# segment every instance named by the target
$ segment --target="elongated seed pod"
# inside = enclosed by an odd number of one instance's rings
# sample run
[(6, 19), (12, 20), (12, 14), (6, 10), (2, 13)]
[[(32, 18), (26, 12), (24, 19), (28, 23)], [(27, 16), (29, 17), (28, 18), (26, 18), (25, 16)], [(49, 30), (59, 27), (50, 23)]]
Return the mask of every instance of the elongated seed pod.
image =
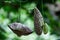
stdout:
[(42, 31), (42, 27), (44, 24), (43, 16), (42, 16), (40, 12), (36, 7), (34, 10), (34, 28), (37, 35), (41, 35)]
[(32, 33), (32, 30), (30, 29), (26, 26), (20, 23), (13, 23), (9, 25), (8, 25), (11, 30), (16, 34), (19, 36), (24, 35), (28, 35)]

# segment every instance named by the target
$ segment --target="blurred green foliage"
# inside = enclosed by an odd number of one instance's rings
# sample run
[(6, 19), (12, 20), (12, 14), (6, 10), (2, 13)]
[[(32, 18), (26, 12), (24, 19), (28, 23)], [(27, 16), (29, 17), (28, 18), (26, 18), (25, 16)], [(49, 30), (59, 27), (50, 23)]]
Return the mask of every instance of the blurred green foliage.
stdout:
[[(48, 10), (45, 5), (45, 3), (53, 3), (56, 1), (54, 0), (0, 0), (0, 40), (55, 40), (60, 37), (57, 36), (58, 34), (60, 36), (60, 21), (58, 21), (54, 20), (52, 16), (50, 14)], [(41, 12), (43, 16), (45, 21), (49, 26), (48, 25), (49, 29), (49, 33), (46, 35), (43, 34), (39, 37), (38, 38), (36, 34), (35, 33), (35, 32), (27, 36), (23, 36), (19, 37), (10, 30), (7, 25), (10, 23), (17, 22), (19, 22), (28, 26), (30, 27), (28, 28), (32, 28), (30, 29), (34, 30), (34, 20), (33, 15), (34, 17), (34, 12), (33, 11), (34, 7), (38, 7), (38, 8)], [(52, 34), (52, 35), (51, 36), (51, 34)]]

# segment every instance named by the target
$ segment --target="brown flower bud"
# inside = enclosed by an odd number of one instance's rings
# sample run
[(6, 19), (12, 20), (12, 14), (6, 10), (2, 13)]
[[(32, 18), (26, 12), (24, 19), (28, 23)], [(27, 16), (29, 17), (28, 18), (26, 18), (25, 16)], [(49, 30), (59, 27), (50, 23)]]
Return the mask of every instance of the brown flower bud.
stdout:
[(34, 10), (34, 25), (35, 33), (36, 31), (37, 35), (41, 35), (42, 31), (42, 26), (44, 25), (44, 21), (42, 16), (40, 12), (36, 7)]
[(9, 25), (8, 25), (11, 30), (16, 34), (19, 36), (24, 35), (28, 35), (32, 33), (32, 30), (30, 29), (26, 26), (20, 23), (13, 23)]

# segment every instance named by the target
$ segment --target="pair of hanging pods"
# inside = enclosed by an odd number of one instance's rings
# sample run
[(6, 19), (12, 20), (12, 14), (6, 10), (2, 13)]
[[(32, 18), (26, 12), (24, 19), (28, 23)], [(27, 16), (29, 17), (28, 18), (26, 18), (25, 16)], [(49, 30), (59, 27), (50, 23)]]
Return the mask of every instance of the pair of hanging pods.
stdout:
[[(44, 22), (43, 17), (40, 12), (37, 8), (34, 8), (34, 29), (37, 35), (41, 35), (42, 31), (42, 29), (45, 34), (47, 33), (46, 26)], [(28, 35), (32, 33), (33, 31), (31, 29), (24, 25), (20, 23), (13, 23), (9, 25), (8, 25), (11, 30), (16, 34), (19, 36), (24, 35)]]

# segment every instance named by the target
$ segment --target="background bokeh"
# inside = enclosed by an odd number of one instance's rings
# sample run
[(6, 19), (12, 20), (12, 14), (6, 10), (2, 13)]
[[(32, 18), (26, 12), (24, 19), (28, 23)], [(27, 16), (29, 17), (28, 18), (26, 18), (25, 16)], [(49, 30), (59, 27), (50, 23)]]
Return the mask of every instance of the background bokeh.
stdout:
[[(0, 0), (0, 40), (60, 40), (60, 0)], [(14, 33), (13, 33), (9, 27), (7, 25), (14, 22), (18, 22), (23, 24), (26, 25), (33, 30), (34, 30), (34, 12), (33, 11), (34, 7), (36, 7), (40, 10), (42, 15), (43, 15), (44, 19), (44, 20), (47, 24), (48, 28), (48, 33), (47, 34), (43, 34), (43, 32), (38, 38), (38, 34), (37, 36), (35, 32), (32, 33), (32, 34), (25, 36), (23, 35), (19, 37)]]

